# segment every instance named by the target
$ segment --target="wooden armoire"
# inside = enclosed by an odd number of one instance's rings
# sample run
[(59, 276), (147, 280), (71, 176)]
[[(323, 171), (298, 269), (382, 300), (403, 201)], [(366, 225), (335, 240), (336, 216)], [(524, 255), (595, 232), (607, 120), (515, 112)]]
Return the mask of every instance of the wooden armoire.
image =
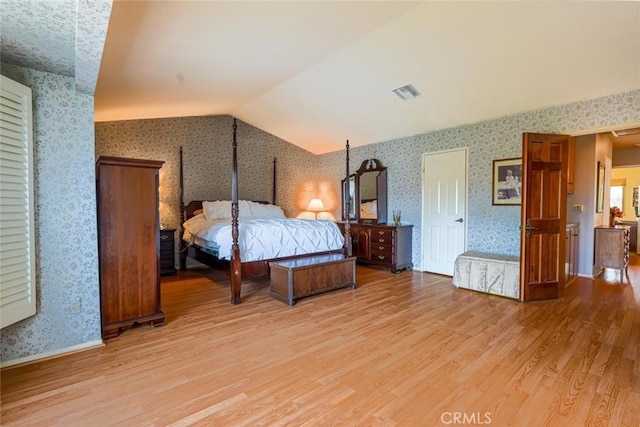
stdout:
[(159, 171), (164, 161), (133, 159), (101, 156), (97, 161), (96, 167), (101, 310), (102, 334), (103, 338), (115, 337), (133, 325), (147, 323), (155, 325), (164, 323), (164, 315), (161, 309), (159, 248)]

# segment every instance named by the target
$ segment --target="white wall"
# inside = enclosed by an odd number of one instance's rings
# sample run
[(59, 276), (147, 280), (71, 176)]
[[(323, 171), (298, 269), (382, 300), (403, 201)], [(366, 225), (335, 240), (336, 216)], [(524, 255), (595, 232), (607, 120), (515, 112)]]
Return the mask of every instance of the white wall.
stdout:
[[(578, 275), (592, 276), (593, 272), (594, 250), (594, 228), (600, 225), (607, 225), (609, 220), (609, 185), (611, 173), (611, 166), (612, 144), (605, 134), (578, 136), (576, 142), (575, 177), (576, 184), (574, 193), (567, 196), (567, 222), (580, 222), (580, 236), (578, 262)], [(601, 213), (596, 213), (597, 172), (598, 162), (605, 164), (605, 210)], [(580, 205), (584, 207), (583, 211), (576, 210), (573, 205)]]
[(613, 161), (613, 167), (629, 166), (633, 166), (640, 165), (640, 149), (636, 148), (631, 148), (629, 149), (617, 150), (614, 152), (612, 157)]
[[(592, 274), (594, 235), (592, 231), (595, 221), (596, 189), (596, 139), (595, 135), (577, 136), (576, 143), (575, 174), (575, 192), (567, 196), (567, 222), (580, 222), (580, 234), (578, 264), (578, 274), (587, 276)], [(576, 210), (573, 205), (583, 205), (583, 211)]]

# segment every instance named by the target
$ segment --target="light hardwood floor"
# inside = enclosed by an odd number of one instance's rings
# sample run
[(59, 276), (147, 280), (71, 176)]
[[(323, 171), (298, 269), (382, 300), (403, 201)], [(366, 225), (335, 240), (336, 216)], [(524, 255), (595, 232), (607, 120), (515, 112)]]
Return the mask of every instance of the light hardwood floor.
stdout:
[(243, 304), (231, 307), (226, 276), (208, 269), (163, 279), (163, 306), (168, 323), (155, 329), (145, 326), (129, 330), (103, 347), (47, 361), (6, 369), (2, 373), (2, 426), (115, 426), (370, 425), (405, 426), (467, 425), (524, 426), (638, 425), (640, 402), (640, 268), (630, 270), (630, 283), (618, 284), (614, 273), (594, 282), (582, 278), (559, 300), (524, 304), (503, 298), (453, 288), (451, 278), (409, 271), (395, 275), (359, 265), (356, 290), (345, 289), (304, 299), (292, 308), (268, 297), (268, 280), (243, 283)]

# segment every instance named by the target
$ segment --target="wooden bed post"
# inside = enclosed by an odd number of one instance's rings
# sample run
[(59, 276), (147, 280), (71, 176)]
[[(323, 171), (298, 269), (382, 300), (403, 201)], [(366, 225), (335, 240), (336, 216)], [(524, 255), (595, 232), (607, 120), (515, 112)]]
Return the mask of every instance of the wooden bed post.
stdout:
[(183, 225), (186, 220), (185, 212), (184, 197), (184, 185), (183, 162), (183, 149), (180, 145), (179, 152), (179, 170), (180, 192), (180, 224), (179, 239), (180, 243), (179, 260), (179, 265), (181, 270), (184, 271), (186, 270), (187, 258), (187, 244), (182, 237), (184, 234), (184, 227)]
[(273, 176), (272, 195), (272, 204), (276, 205), (276, 159), (274, 156), (273, 163)]
[(232, 219), (231, 223), (232, 231), (232, 257), (230, 265), (230, 280), (231, 304), (237, 304), (241, 302), (241, 262), (239, 245), (238, 240), (239, 233), (238, 226), (239, 209), (238, 202), (238, 176), (237, 153), (237, 122), (234, 117), (233, 126), (232, 157), (232, 198), (231, 211)]
[(346, 192), (346, 202), (344, 208), (345, 209), (344, 216), (345, 220), (344, 227), (344, 236), (345, 240), (344, 245), (344, 252), (347, 257), (352, 257), (352, 242), (350, 232), (350, 203), (349, 180), (350, 171), (349, 162), (349, 140), (346, 140), (346, 183), (347, 187)]

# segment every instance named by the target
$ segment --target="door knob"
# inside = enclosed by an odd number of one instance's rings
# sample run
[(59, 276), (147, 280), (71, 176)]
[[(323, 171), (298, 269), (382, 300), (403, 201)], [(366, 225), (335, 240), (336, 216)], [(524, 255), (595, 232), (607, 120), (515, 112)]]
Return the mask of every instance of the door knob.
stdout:
[(457, 222), (462, 223), (463, 222), (463, 218), (460, 218), (454, 221)]
[(539, 229), (531, 225), (530, 219), (527, 219), (526, 225), (525, 226), (526, 236), (529, 237), (530, 237), (532, 229), (534, 231)]

